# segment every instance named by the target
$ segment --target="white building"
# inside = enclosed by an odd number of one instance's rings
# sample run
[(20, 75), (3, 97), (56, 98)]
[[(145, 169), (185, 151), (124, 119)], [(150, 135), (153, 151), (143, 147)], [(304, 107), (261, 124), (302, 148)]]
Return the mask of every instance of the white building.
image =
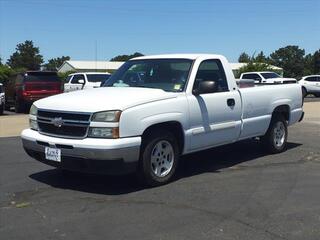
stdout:
[(119, 68), (124, 62), (98, 61), (78, 61), (68, 60), (70, 61), (65, 61), (60, 67), (58, 70), (59, 73), (63, 73), (71, 71), (78, 72), (87, 72), (100, 71), (113, 72)]

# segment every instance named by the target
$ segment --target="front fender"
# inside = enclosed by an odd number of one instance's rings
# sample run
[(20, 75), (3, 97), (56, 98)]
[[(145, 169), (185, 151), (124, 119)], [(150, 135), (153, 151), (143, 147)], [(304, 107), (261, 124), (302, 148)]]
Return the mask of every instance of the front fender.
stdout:
[(121, 115), (119, 125), (120, 133), (120, 137), (125, 137), (138, 136), (142, 135), (145, 130), (149, 127), (156, 124), (173, 121), (178, 122), (181, 124), (184, 130), (188, 128), (188, 113), (187, 115), (188, 107), (187, 102), (184, 96), (182, 97), (154, 102), (149, 103), (133, 107), (124, 111)]

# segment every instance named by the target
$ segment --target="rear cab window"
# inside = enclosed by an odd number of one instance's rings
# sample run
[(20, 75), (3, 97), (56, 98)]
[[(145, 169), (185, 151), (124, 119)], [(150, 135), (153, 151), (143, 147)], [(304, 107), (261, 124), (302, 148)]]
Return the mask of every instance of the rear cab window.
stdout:
[(260, 76), (257, 74), (243, 74), (242, 79), (247, 79), (258, 80), (262, 80)]
[(60, 82), (60, 80), (56, 72), (26, 72), (28, 73), (24, 74), (24, 82)]

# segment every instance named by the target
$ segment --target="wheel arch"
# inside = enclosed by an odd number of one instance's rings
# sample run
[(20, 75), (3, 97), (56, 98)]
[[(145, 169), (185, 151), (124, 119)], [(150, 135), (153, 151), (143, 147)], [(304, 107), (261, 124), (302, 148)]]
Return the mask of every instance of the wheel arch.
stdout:
[(167, 122), (156, 123), (149, 126), (143, 131), (142, 136), (142, 142), (151, 134), (155, 131), (167, 130), (173, 134), (177, 140), (179, 147), (180, 155), (183, 151), (185, 146), (185, 135), (184, 133), (182, 124), (178, 121), (165, 121)]
[(274, 108), (273, 112), (272, 113), (272, 118), (274, 118), (274, 116), (279, 115), (285, 116), (284, 117), (287, 122), (291, 121), (290, 120), (290, 106), (287, 104), (284, 104), (280, 105)]

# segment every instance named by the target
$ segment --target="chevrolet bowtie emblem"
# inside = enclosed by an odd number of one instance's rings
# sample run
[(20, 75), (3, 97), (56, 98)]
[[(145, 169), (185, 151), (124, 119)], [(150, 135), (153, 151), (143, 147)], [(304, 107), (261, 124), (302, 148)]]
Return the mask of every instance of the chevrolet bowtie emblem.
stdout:
[(63, 119), (60, 117), (56, 117), (58, 118), (54, 118), (52, 121), (52, 124), (55, 126), (60, 128), (64, 123)]

